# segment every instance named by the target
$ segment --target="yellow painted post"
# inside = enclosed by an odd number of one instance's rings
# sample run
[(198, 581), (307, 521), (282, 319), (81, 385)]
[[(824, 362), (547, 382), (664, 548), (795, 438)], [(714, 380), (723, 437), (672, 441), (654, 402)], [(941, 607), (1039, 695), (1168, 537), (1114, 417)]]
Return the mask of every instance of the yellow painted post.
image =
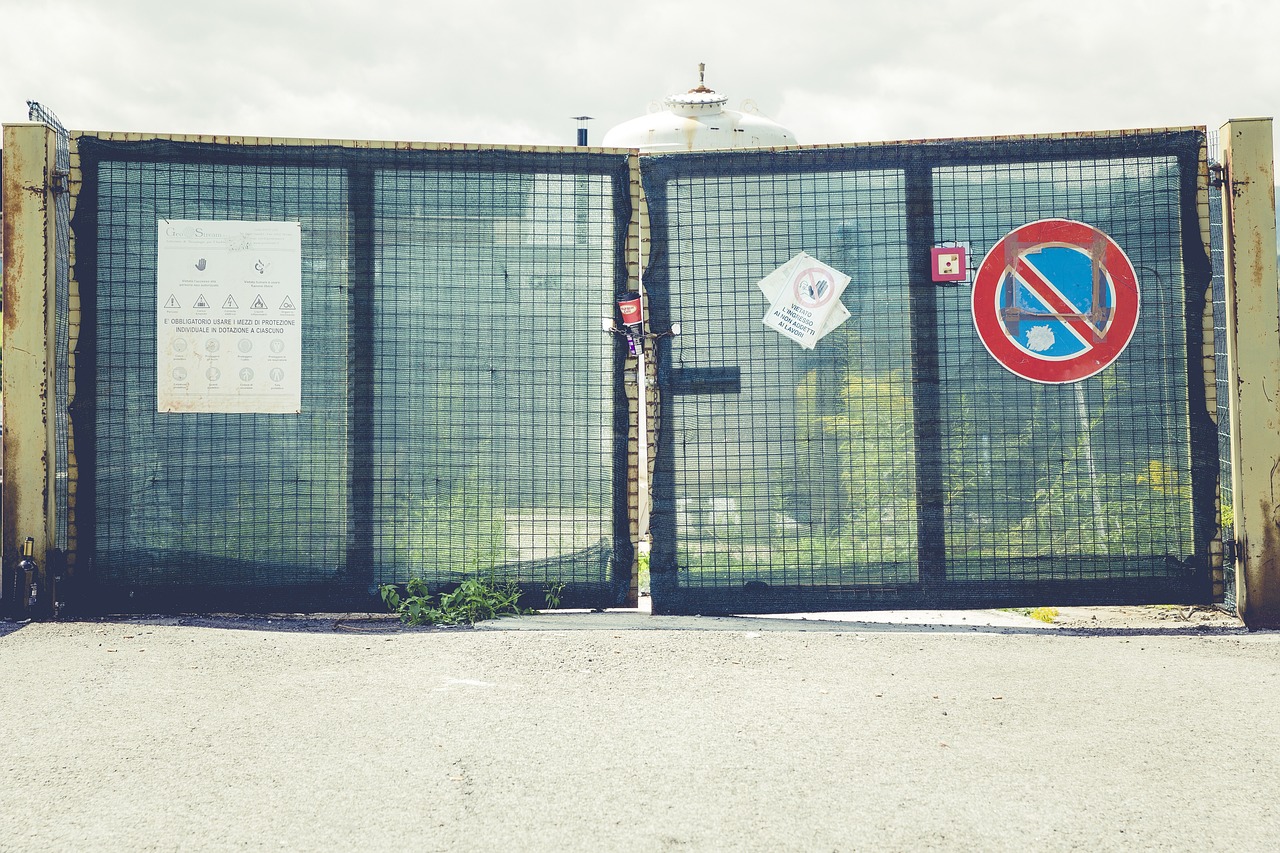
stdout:
[(1237, 610), (1250, 629), (1280, 627), (1280, 284), (1277, 280), (1275, 182), (1271, 118), (1230, 120), (1220, 132), (1223, 151), (1223, 193), (1227, 344), (1229, 375), (1234, 524), (1238, 548), (1236, 574)]
[(3, 185), (0, 192), (3, 208), (3, 355), (0, 364), (3, 399), (3, 584), (3, 609), (11, 613), (27, 613), (31, 587), (14, 581), (24, 542), (31, 537), (40, 601), (36, 612), (43, 612), (48, 603), (47, 556), (55, 541), (50, 499), (52, 488), (52, 427), (46, 392), (52, 387), (51, 326), (53, 311), (53, 197), (48, 178), (55, 164), (55, 135), (42, 124), (15, 124), (3, 126)]

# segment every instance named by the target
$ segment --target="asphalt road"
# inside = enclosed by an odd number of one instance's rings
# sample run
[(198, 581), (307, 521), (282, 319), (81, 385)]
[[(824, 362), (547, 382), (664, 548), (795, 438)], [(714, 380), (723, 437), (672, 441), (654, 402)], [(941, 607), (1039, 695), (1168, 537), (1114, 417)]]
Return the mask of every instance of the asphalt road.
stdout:
[(1179, 635), (1141, 629), (1100, 637), (1034, 629), (952, 628), (598, 615), (596, 621), (512, 622), (483, 630), (401, 631), (384, 621), (146, 620), (27, 625), (0, 636), (0, 850), (466, 850), (603, 851), (1088, 850), (1280, 850), (1280, 635), (1208, 627)]

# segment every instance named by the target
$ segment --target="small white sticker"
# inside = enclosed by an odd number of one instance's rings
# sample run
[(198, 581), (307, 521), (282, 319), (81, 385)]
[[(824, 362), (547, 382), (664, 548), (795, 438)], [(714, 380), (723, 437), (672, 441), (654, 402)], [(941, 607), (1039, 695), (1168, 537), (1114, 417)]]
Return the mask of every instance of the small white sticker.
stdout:
[(1052, 348), (1056, 341), (1053, 331), (1047, 326), (1034, 326), (1027, 331), (1027, 347), (1034, 352), (1043, 352)]

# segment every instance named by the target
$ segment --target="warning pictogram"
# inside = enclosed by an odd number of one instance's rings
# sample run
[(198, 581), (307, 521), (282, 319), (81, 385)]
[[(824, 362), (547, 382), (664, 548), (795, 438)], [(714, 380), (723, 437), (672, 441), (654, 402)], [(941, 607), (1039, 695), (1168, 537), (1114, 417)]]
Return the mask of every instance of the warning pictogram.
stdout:
[(1084, 223), (1061, 219), (1035, 221), (1013, 230), (988, 252), (978, 270), (973, 291), (972, 310), (976, 330), (986, 349), (999, 363), (1014, 374), (1034, 382), (1056, 384), (1076, 382), (1097, 374), (1117, 359), (1132, 339), (1139, 317), (1139, 287), (1134, 267), (1124, 252), (1107, 234)]
[(301, 222), (294, 221), (180, 220), (156, 220), (155, 341), (155, 411), (176, 414), (213, 413), (299, 414), (302, 410), (301, 380), (303, 358), (301, 333), (303, 324)]

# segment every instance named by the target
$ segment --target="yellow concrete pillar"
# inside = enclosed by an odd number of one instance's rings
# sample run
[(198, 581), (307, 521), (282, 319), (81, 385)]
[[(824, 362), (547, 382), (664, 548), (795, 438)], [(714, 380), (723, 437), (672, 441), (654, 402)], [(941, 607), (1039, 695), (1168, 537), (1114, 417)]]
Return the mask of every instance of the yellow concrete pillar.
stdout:
[(54, 543), (54, 520), (51, 513), (53, 478), (52, 420), (48, 397), (54, 381), (52, 360), (54, 207), (49, 178), (55, 167), (56, 138), (43, 124), (16, 124), (3, 126), (3, 183), (0, 192), (3, 208), (3, 359), (2, 363), (3, 423), (3, 578), (0, 607), (13, 614), (26, 611), (26, 595), (17, 591), (13, 578), (25, 539), (33, 539), (40, 594), (48, 599), (47, 556)]
[(1280, 285), (1277, 281), (1275, 183), (1272, 118), (1230, 120), (1220, 131), (1223, 153), (1223, 191), (1227, 340), (1229, 372), (1234, 524), (1238, 547), (1236, 584), (1238, 613), (1249, 628), (1280, 628)]

